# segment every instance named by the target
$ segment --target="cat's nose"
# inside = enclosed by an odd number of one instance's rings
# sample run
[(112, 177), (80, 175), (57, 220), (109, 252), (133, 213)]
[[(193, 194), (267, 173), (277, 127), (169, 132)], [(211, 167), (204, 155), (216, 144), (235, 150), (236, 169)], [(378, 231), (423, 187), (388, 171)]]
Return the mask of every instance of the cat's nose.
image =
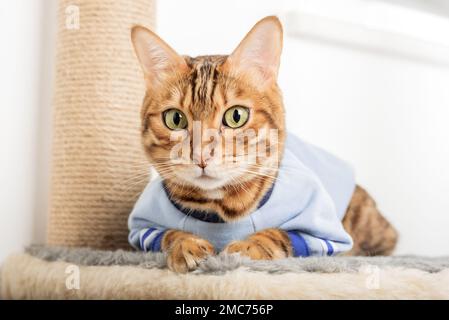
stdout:
[(194, 163), (196, 163), (201, 169), (205, 169), (212, 159), (212, 156), (209, 154), (204, 154), (200, 152), (201, 153), (194, 153), (193, 158)]
[(201, 169), (202, 169), (206, 168), (207, 164), (203, 159), (197, 164)]

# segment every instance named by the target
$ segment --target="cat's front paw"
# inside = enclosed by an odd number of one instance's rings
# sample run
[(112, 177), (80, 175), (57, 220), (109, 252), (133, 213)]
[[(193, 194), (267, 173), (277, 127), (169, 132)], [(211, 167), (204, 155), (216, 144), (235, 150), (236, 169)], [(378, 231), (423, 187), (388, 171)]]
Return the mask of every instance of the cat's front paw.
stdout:
[(240, 255), (249, 257), (254, 260), (271, 260), (277, 258), (271, 253), (269, 248), (264, 248), (263, 245), (255, 241), (248, 239), (249, 240), (237, 241), (232, 241), (229, 245), (225, 247), (224, 252), (229, 254), (236, 253), (240, 253)]
[(188, 238), (181, 239), (175, 243), (173, 245), (168, 252), (168, 256), (167, 261), (168, 267), (173, 271), (180, 273), (185, 273), (189, 271), (195, 270), (198, 266), (198, 264), (208, 256), (214, 254), (214, 248), (211, 243), (206, 240), (196, 237), (186, 237)]
[(274, 228), (269, 228), (253, 234), (248, 238), (244, 240), (231, 242), (224, 250), (225, 253), (237, 253), (255, 260), (269, 260), (280, 259), (292, 256), (292, 250), (290, 240), (286, 231)]

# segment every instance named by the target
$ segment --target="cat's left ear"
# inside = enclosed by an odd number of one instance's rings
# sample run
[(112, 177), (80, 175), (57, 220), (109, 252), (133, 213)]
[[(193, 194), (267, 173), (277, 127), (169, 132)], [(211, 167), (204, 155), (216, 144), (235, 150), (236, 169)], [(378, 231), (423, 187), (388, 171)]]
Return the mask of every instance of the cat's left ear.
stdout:
[(277, 79), (280, 62), (280, 58), (282, 50), (283, 34), (282, 26), (278, 18), (274, 16), (269, 16), (259, 21), (249, 32), (234, 51), (228, 58), (225, 64), (225, 68), (232, 72), (246, 74), (253, 78), (262, 89), (275, 83)]
[(164, 83), (164, 81), (168, 76), (181, 73), (188, 69), (186, 61), (158, 36), (150, 30), (140, 26), (136, 26), (132, 28), (131, 35), (132, 42), (137, 56), (143, 70), (147, 86), (152, 89)]

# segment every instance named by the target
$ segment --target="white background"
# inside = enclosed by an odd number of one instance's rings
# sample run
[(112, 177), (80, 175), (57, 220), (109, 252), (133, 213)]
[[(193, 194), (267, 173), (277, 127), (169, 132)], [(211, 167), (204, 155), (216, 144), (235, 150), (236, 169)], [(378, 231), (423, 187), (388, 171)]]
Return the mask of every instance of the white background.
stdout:
[(55, 23), (55, 0), (15, 0), (13, 1), (0, 1), (0, 37), (1, 41), (0, 52), (0, 262), (10, 253), (20, 250), (29, 243), (44, 242), (45, 238), (46, 215), (48, 204), (48, 174), (50, 162), (51, 100), (53, 50)]
[[(279, 82), (284, 92), (289, 129), (309, 141), (327, 149), (352, 163), (357, 172), (358, 180), (376, 199), (380, 208), (399, 230), (401, 238), (397, 254), (449, 255), (449, 169), (449, 58), (445, 40), (449, 41), (449, 22), (437, 5), (430, 8), (440, 16), (390, 6), (373, 0), (317, 0), (309, 1), (229, 0), (225, 1), (195, 0), (189, 1), (163, 0), (158, 3), (158, 33), (180, 53), (193, 55), (200, 54), (229, 53), (256, 21), (266, 15), (277, 14), (286, 22), (286, 38)], [(51, 84), (54, 32), (55, 0), (18, 0), (0, 3), (0, 32), (2, 43), (0, 54), (0, 259), (28, 244), (45, 241), (45, 222), (48, 205), (48, 179), (51, 130)], [(295, 25), (292, 17), (310, 17), (313, 24)], [(307, 32), (307, 27), (322, 33)]]

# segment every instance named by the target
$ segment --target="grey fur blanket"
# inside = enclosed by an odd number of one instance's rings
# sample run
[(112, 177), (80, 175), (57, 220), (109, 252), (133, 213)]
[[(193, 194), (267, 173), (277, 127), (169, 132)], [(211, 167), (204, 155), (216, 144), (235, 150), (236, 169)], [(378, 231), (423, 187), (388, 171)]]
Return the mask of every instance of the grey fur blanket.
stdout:
[[(368, 257), (321, 257), (293, 258), (271, 261), (254, 261), (235, 255), (221, 255), (210, 257), (202, 263), (194, 273), (201, 274), (220, 274), (243, 266), (249, 270), (273, 273), (281, 273), (292, 272), (296, 273), (309, 272), (327, 273), (358, 272), (362, 266), (371, 265), (382, 267), (394, 267), (413, 268), (432, 273), (438, 272), (449, 267), (449, 257), (440, 257), (436, 258), (415, 256)], [(117, 265), (138, 266), (144, 268), (166, 268), (166, 256), (161, 253), (148, 253), (118, 250), (119, 251), (103, 251), (84, 248), (71, 248), (40, 246), (30, 246), (26, 251), (31, 255), (47, 261), (63, 261), (76, 264), (90, 266), (104, 266)]]

